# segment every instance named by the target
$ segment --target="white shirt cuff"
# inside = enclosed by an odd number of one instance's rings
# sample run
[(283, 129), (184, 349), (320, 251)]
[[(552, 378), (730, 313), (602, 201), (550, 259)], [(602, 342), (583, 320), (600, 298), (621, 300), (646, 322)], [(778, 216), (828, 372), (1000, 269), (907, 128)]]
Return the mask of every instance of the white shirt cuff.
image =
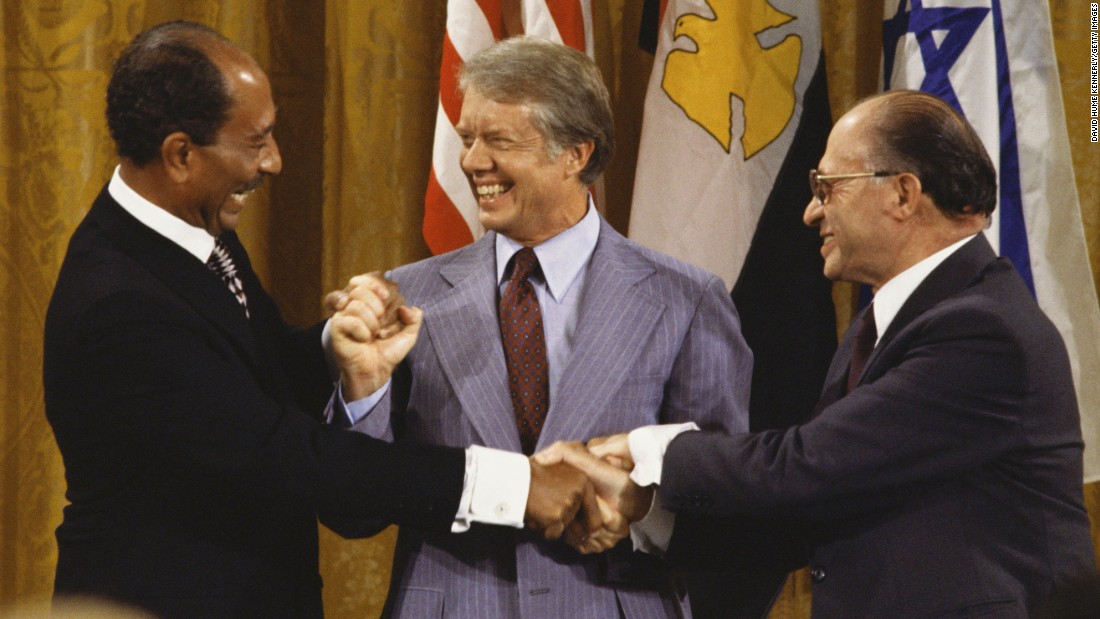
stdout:
[[(693, 422), (646, 426), (631, 431), (628, 436), (629, 447), (634, 466), (630, 476), (632, 481), (642, 487), (659, 485), (663, 468), (663, 459), (669, 443), (677, 436), (686, 431), (696, 431), (700, 428)], [(634, 549), (661, 556), (667, 549), (675, 523), (675, 514), (661, 507), (658, 487), (653, 496), (653, 502), (649, 511), (643, 519), (629, 526)]]
[(660, 504), (658, 487), (654, 493), (651, 508), (644, 518), (630, 525), (630, 534), (634, 549), (663, 557), (668, 547), (675, 524), (676, 514), (664, 509)]
[(668, 445), (675, 437), (686, 431), (696, 431), (700, 428), (693, 422), (685, 423), (644, 426), (631, 431), (628, 436), (628, 442), (631, 456), (634, 462), (634, 467), (629, 478), (637, 484), (643, 487), (660, 483), (664, 455)]
[(466, 449), (466, 470), (465, 481), (459, 507), (451, 531), (457, 533), (466, 532), (474, 522), (523, 528), (530, 483), (530, 465), (527, 457), (521, 454), (474, 445)]

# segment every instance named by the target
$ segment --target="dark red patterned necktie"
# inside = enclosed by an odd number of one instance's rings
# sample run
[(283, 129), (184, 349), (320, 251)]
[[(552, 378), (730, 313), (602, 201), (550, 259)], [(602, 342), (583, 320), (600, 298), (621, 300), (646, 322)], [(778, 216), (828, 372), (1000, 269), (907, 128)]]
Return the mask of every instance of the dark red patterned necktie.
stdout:
[(528, 280), (529, 276), (539, 271), (539, 263), (532, 248), (523, 248), (512, 257), (512, 272), (499, 304), (500, 325), (508, 374), (509, 387), (523, 452), (527, 454), (533, 453), (549, 406), (548, 365), (542, 315), (533, 285)]
[(851, 392), (856, 386), (870, 356), (874, 349), (877, 338), (877, 332), (873, 306), (869, 306), (863, 315), (857, 328), (850, 364), (847, 387), (847, 391)]
[(247, 302), (242, 283), (237, 273), (237, 269), (227, 247), (221, 239), (217, 238), (215, 242), (215, 247), (206, 264), (215, 273), (220, 277), (244, 309), (246, 318), (250, 318)]

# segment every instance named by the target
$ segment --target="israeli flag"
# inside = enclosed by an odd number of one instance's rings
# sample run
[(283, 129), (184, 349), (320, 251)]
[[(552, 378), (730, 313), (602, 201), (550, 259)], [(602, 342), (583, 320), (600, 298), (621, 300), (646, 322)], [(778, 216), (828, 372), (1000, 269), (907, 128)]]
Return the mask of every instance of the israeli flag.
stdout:
[(999, 203), (987, 235), (1000, 254), (1009, 258), (1061, 333), (1071, 357), (1085, 443), (1085, 480), (1100, 479), (1100, 308), (1089, 265), (1067, 134), (1047, 0), (886, 0), (883, 30), (883, 89), (920, 89), (945, 99), (966, 117), (981, 137), (998, 171)]

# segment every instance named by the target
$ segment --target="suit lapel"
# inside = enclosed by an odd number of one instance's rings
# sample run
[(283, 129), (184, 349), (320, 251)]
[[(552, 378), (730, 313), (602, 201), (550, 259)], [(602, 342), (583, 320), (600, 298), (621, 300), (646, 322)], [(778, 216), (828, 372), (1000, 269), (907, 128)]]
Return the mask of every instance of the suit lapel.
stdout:
[[(831, 362), (824, 382), (821, 396), (817, 405), (812, 413), (811, 418), (815, 417), (826, 407), (840, 399), (846, 394), (847, 384), (847, 371), (850, 365), (854, 344), (855, 326), (861, 319), (864, 312), (870, 309), (865, 307), (864, 310), (858, 313), (852, 321), (843, 337)], [(870, 363), (865, 366), (865, 372)]]
[[(883, 356), (896, 336), (919, 316), (947, 298), (959, 292), (971, 284), (996, 257), (984, 234), (978, 234), (975, 238), (965, 244), (936, 267), (914, 291), (901, 307), (898, 313), (881, 336), (864, 369), (862, 376), (867, 376), (873, 369), (877, 360)], [(847, 344), (848, 360), (851, 354), (851, 343)], [(844, 336), (848, 340), (854, 332)]]
[(575, 440), (589, 436), (600, 416), (608, 407), (611, 396), (616, 393), (635, 365), (635, 361), (665, 309), (663, 304), (638, 289), (637, 284), (652, 274), (655, 269), (601, 218), (601, 232), (586, 275), (584, 295), (578, 308), (579, 318), (574, 338), (576, 344), (557, 386), (538, 445), (541, 449), (555, 440)]
[(452, 289), (423, 305), (425, 316), (424, 326), (443, 372), (484, 445), (514, 451), (521, 451), (509, 389), (497, 314), (497, 288), (494, 251), (495, 235), (490, 232), (473, 245), (457, 253), (440, 268), (439, 274)]
[(180, 246), (140, 223), (122, 208), (104, 188), (97, 199), (90, 214), (118, 247), (132, 259), (150, 272), (170, 290), (180, 297), (198, 313), (225, 334), (240, 351), (242, 356), (254, 367), (258, 367), (255, 340), (244, 314), (236, 300), (217, 275)]
[[(887, 329), (882, 335), (875, 352), (885, 347), (906, 326), (921, 314), (948, 297), (957, 293), (967, 287), (996, 257), (983, 232), (966, 243), (934, 269), (914, 291), (903, 305)], [(868, 359), (868, 368), (872, 364), (877, 354)]]

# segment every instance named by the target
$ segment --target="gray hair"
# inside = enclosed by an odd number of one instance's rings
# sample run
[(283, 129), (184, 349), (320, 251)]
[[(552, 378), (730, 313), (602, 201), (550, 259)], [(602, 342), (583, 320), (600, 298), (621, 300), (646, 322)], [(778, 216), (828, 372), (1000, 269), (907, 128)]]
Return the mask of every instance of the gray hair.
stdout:
[(498, 42), (478, 52), (467, 61), (459, 77), (459, 89), (463, 94), (471, 87), (488, 99), (501, 103), (528, 105), (532, 112), (531, 121), (546, 139), (548, 156), (555, 157), (564, 149), (589, 141), (594, 145), (593, 153), (580, 175), (581, 182), (588, 184), (594, 182), (608, 165), (614, 153), (614, 128), (609, 95), (596, 65), (588, 56), (569, 47), (536, 37), (520, 36)]

